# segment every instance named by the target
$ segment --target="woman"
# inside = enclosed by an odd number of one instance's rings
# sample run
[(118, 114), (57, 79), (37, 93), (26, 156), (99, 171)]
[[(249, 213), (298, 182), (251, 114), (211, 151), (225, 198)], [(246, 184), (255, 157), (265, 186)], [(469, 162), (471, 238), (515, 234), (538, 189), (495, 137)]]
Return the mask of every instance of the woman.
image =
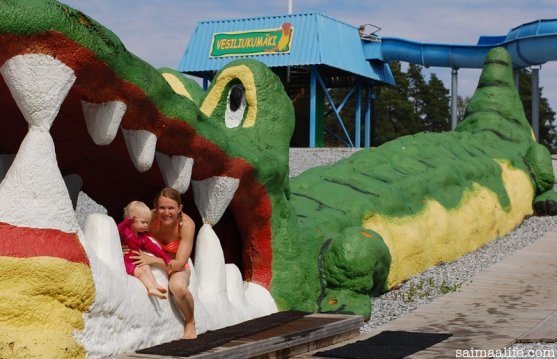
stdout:
[(148, 234), (157, 240), (168, 255), (173, 258), (167, 266), (161, 258), (145, 254), (141, 251), (133, 251), (136, 256), (129, 257), (135, 260), (135, 265), (154, 265), (169, 272), (169, 290), (173, 294), (175, 302), (185, 319), (183, 339), (196, 339), (196, 334), (194, 316), (194, 303), (192, 295), (189, 290), (190, 272), (188, 261), (192, 251), (195, 225), (192, 219), (182, 212), (182, 205), (179, 192), (168, 187), (161, 190), (155, 199), (153, 214), (150, 220)]

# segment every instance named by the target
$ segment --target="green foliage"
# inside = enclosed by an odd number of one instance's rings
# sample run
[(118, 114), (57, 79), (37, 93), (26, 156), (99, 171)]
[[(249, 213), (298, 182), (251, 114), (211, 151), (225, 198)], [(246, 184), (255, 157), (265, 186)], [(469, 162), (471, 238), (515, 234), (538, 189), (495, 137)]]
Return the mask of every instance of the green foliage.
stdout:
[(439, 289), (443, 295), (448, 293), (457, 291), (461, 286), (462, 285), (461, 283), (455, 284), (449, 284), (444, 280), (443, 280), (439, 287)]
[(422, 121), (425, 127), (425, 130), (431, 132), (442, 132), (450, 130), (450, 111), (449, 90), (444, 85), (442, 81), (438, 78), (436, 74), (431, 74), (430, 78), (427, 84), (426, 90), (422, 93), (423, 105), (421, 112)]
[(398, 86), (392, 87), (378, 87), (376, 94), (377, 98), (376, 103), (376, 118), (377, 128), (372, 145), (376, 146), (402, 136), (422, 132), (423, 128), (420, 124), (419, 115), (415, 110), (416, 101), (411, 101), (409, 94), (409, 79), (407, 74), (402, 71), (401, 64), (397, 62), (392, 62), (390, 66), (396, 82)]
[(448, 284), (444, 278), (439, 284), (433, 277), (429, 277), (426, 279), (412, 280), (403, 285), (407, 289), (403, 290), (394, 290), (393, 293), (395, 299), (404, 301), (405, 302), (412, 302), (416, 300), (429, 298), (429, 299), (456, 291), (462, 287), (462, 283)]

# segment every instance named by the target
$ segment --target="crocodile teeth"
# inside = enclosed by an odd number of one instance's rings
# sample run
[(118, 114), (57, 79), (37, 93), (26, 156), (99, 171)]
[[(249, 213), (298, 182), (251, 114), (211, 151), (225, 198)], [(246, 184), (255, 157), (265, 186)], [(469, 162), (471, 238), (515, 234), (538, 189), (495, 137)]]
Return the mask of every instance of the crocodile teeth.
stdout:
[(226, 286), (225, 265), (224, 254), (218, 238), (214, 231), (209, 224), (205, 224), (199, 229), (198, 238), (196, 242), (196, 258), (198, 253), (200, 256), (196, 260), (195, 266), (199, 285), (206, 293), (208, 298), (218, 298), (222, 300), (226, 299)]
[(122, 128), (124, 139), (131, 158), (134, 165), (139, 172), (145, 172), (151, 168), (154, 158), (157, 139), (153, 133), (143, 130), (127, 130)]
[(182, 194), (186, 192), (189, 187), (194, 159), (183, 156), (169, 156), (156, 151), (155, 156), (166, 186), (174, 188)]
[[(232, 266), (225, 264), (224, 256), (219, 239), (210, 224), (205, 223), (200, 229), (197, 237), (195, 250), (196, 254), (195, 264), (198, 287), (198, 294), (199, 300), (204, 306), (210, 310), (213, 315), (209, 318), (210, 326), (217, 329), (235, 324), (242, 321), (243, 318), (249, 317), (242, 306), (242, 301), (234, 303), (229, 299), (228, 291), (230, 290), (234, 293), (239, 291), (243, 292), (243, 283), (231, 280), (228, 284), (227, 275), (227, 267)], [(241, 288), (227, 288), (227, 284), (237, 285)]]
[(65, 64), (49, 55), (41, 54), (28, 54), (14, 56), (3, 64), (0, 71), (13, 97), (24, 117), (31, 127), (44, 131), (49, 130), (61, 106), (76, 78), (73, 70)]
[(0, 217), (2, 221), (16, 226), (57, 229), (69, 233), (75, 232), (79, 228), (67, 189), (57, 164), (54, 143), (49, 132), (30, 129), (20, 145), (19, 151), (0, 185)]
[(127, 105), (120, 101), (113, 101), (102, 103), (90, 103), (82, 100), (82, 110), (86, 123), (88, 132), (95, 144), (100, 145), (107, 145), (112, 142), (116, 135), (121, 122), (121, 120), (126, 111)]
[[(75, 210), (77, 203), (78, 197), (82, 187), (83, 181), (81, 177), (77, 174), (71, 174), (63, 177), (63, 178), (74, 209)], [(5, 154), (0, 156), (0, 182), (4, 179), (16, 156), (15, 154)]]
[(208, 313), (207, 319), (212, 329), (216, 329), (228, 326), (260, 316), (267, 315), (277, 311), (276, 305), (270, 293), (264, 288), (256, 284), (243, 281), (241, 272), (235, 264), (225, 264), (224, 254), (219, 239), (210, 224), (205, 223), (199, 230), (195, 245), (195, 269), (198, 301), (199, 305), (205, 307)]
[(230, 203), (239, 185), (239, 179), (228, 177), (211, 177), (207, 179), (199, 181), (192, 181), (192, 184), (194, 192), (194, 200), (204, 222), (213, 225), (217, 223)]

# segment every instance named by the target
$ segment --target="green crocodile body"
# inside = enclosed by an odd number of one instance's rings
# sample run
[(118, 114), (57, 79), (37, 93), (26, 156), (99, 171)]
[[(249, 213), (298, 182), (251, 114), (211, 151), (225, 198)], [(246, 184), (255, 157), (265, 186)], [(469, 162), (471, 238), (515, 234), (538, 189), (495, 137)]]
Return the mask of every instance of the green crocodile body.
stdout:
[[(99, 146), (88, 136), (81, 103), (99, 104), (117, 101), (127, 105), (120, 125), (122, 129), (147, 131), (156, 137), (156, 151), (167, 156), (184, 156), (194, 160), (191, 180), (226, 177), (236, 179), (240, 183), (230, 204), (216, 228), (228, 262), (238, 265), (245, 279), (268, 288), (280, 310), (357, 313), (369, 318), (372, 298), (437, 263), (449, 262), (514, 229), (524, 218), (533, 214), (556, 214), (557, 196), (552, 189), (554, 180), (550, 153), (534, 140), (513, 82), (511, 57), (500, 47), (489, 52), (476, 92), (468, 106), (465, 120), (451, 133), (424, 133), (403, 137), (374, 149), (364, 149), (334, 165), (314, 168), (295, 178), (288, 178), (288, 149), (294, 126), (294, 111), (278, 77), (266, 66), (254, 60), (234, 60), (216, 74), (206, 94), (195, 82), (170, 69), (155, 69), (129, 52), (113, 33), (86, 15), (58, 2), (45, 0), (0, 1), (0, 66), (19, 56), (39, 54), (54, 58), (74, 71), (76, 78), (50, 132), (56, 146), (57, 164), (62, 174), (78, 173), (83, 179), (83, 190), (116, 217), (131, 198), (149, 201), (165, 183), (156, 164), (138, 171), (130, 161), (123, 134), (118, 133), (112, 142)], [(16, 153), (28, 127), (4, 82), (0, 84), (0, 153)], [(0, 267), (21, 269), (52, 255), (14, 254), (7, 230), (0, 228)], [(0, 305), (0, 328), (7, 334), (13, 326), (13, 307)], [(190, 188), (183, 196), (186, 211), (199, 222)], [(74, 292), (78, 316), (89, 310), (91, 292), (86, 300)], [(0, 278), (0, 288), (11, 288), (25, 279), (3, 274)], [(71, 332), (83, 327), (76, 318), (65, 335), (71, 340)], [(58, 302), (68, 288), (60, 288), (59, 293), (49, 294)], [(30, 299), (26, 288), (16, 297)], [(38, 310), (31, 305), (19, 307), (21, 311)], [(23, 345), (26, 339), (5, 337)], [(50, 322), (69, 320), (58, 316)], [(0, 345), (0, 354), (10, 348)], [(29, 282), (31, 288), (41, 284)]]

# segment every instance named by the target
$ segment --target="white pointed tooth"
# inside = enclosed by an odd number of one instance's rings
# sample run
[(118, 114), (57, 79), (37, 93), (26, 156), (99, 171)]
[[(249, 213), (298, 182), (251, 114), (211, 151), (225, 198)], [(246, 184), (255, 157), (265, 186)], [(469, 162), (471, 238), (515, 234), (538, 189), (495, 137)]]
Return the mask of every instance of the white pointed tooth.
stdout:
[(3, 64), (0, 71), (13, 97), (24, 117), (29, 124), (31, 128), (36, 128), (42, 131), (48, 131), (59, 111), (60, 107), (76, 79), (74, 71), (62, 62), (49, 55), (43, 54), (26, 54), (14, 56)]
[(116, 135), (122, 118), (125, 113), (127, 108), (126, 104), (120, 101), (111, 101), (103, 103), (90, 103), (82, 100), (82, 109), (88, 132), (95, 144), (100, 145), (107, 145), (112, 142)]
[(252, 315), (248, 301), (245, 295), (245, 291), (244, 284), (241, 273), (238, 267), (234, 264), (225, 264), (226, 276), (226, 290), (229, 301), (233, 304), (237, 311), (239, 311), (240, 317), (244, 320), (252, 319), (255, 315)]
[(15, 154), (2, 154), (4, 155), (0, 155), (0, 182), (2, 181), (9, 169), (14, 160), (15, 156)]
[(73, 206), (74, 210), (76, 209), (78, 199), (83, 183), (82, 177), (77, 174), (70, 174), (63, 177), (69, 195)]
[(232, 325), (242, 321), (243, 317), (243, 313), (230, 302), (227, 292), (227, 266), (225, 264), (223, 251), (217, 236), (210, 224), (204, 224), (200, 229), (197, 236), (195, 251), (196, 255), (195, 262), (195, 268), (197, 277), (199, 301), (208, 309), (210, 325), (216, 329)]
[(217, 235), (209, 224), (204, 224), (200, 229), (197, 236), (195, 252), (196, 253), (195, 264), (198, 282), (198, 286), (202, 289), (204, 294), (210, 298), (222, 300), (227, 299), (226, 290), (226, 278), (224, 254)]
[(269, 291), (262, 286), (255, 283), (243, 281), (241, 272), (235, 264), (226, 264), (227, 295), (230, 301), (240, 314), (243, 321), (271, 314), (278, 311), (277, 307), (273, 298)]
[(153, 133), (143, 130), (127, 130), (122, 128), (124, 139), (131, 158), (134, 165), (139, 172), (145, 172), (151, 168), (154, 158), (157, 139)]
[(18, 152), (4, 179), (0, 184), (0, 218), (2, 222), (24, 227), (57, 229), (70, 233), (75, 233), (79, 228), (69, 195), (58, 167), (53, 139), (47, 131), (30, 130), (22, 141)]
[(271, 294), (267, 289), (260, 285), (252, 282), (245, 282), (244, 285), (244, 294), (249, 304), (248, 305), (253, 317), (258, 317), (268, 315), (277, 312), (278, 310), (277, 306)]
[(193, 158), (182, 156), (169, 156), (156, 151), (155, 155), (157, 162), (166, 185), (175, 189), (182, 194), (186, 192), (189, 186), (194, 162)]
[(194, 199), (197, 207), (204, 222), (213, 225), (215, 225), (220, 219), (233, 198), (236, 191), (239, 186), (239, 179), (228, 177), (218, 176), (199, 181), (192, 181), (192, 184), (194, 192)]

